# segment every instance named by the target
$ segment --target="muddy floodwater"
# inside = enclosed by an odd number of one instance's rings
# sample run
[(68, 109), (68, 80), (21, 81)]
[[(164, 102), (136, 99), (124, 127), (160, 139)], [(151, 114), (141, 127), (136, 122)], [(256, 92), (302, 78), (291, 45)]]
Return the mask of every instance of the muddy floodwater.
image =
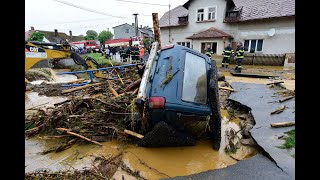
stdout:
[[(211, 141), (207, 140), (198, 141), (196, 145), (191, 147), (149, 148), (140, 147), (130, 144), (124, 144), (116, 140), (108, 142), (103, 142), (104, 147), (99, 147), (95, 145), (88, 144), (78, 145), (74, 145), (70, 148), (64, 151), (57, 153), (51, 153), (44, 155), (39, 154), (43, 151), (55, 146), (59, 143), (59, 140), (53, 139), (45, 139), (45, 137), (38, 136), (34, 138), (25, 140), (25, 172), (35, 171), (41, 169), (49, 169), (53, 171), (64, 170), (74, 168), (78, 169), (89, 168), (94, 156), (102, 155), (107, 157), (110, 156), (114, 156), (120, 153), (124, 153), (123, 161), (127, 167), (135, 171), (139, 171), (142, 176), (147, 179), (155, 179), (188, 175), (205, 171), (212, 169), (220, 169), (234, 164), (238, 161), (231, 157), (224, 152), (225, 143), (224, 133), (227, 128), (232, 128), (238, 131), (239, 129), (238, 122), (240, 121), (237, 117), (230, 122), (228, 118), (229, 116), (225, 110), (222, 110), (222, 115), (223, 119), (222, 124), (222, 139), (220, 151), (213, 150)], [(233, 157), (237, 155), (237, 159), (245, 159), (251, 157), (258, 152), (253, 148), (248, 146), (242, 146)]]
[[(95, 156), (114, 156), (120, 153), (124, 153), (122, 159), (125, 165), (134, 171), (139, 171), (141, 176), (147, 179), (156, 179), (188, 175), (198, 173), (209, 170), (223, 168), (235, 164), (239, 160), (246, 159), (251, 157), (258, 153), (255, 148), (248, 146), (242, 146), (238, 149), (236, 154), (229, 155), (225, 153), (224, 149), (226, 145), (225, 131), (232, 128), (236, 131), (240, 130), (239, 125), (240, 119), (236, 117), (230, 120), (227, 111), (222, 109), (221, 112), (222, 117), (221, 142), (221, 146), (219, 151), (213, 150), (211, 140), (201, 140), (197, 142), (195, 146), (185, 147), (179, 147), (147, 148), (141, 147), (131, 144), (127, 144), (114, 140), (107, 142), (101, 142), (105, 146), (100, 147), (96, 145), (88, 144), (75, 144), (70, 148), (58, 153), (53, 152), (45, 155), (40, 154), (44, 151), (56, 146), (61, 141), (58, 139), (48, 139), (44, 136), (39, 136), (29, 139), (25, 139), (25, 172), (29, 172), (44, 169), (48, 169), (52, 171), (80, 169), (87, 168), (91, 168), (93, 160)], [(26, 93), (26, 109), (44, 104), (49, 106), (68, 99), (64, 97), (53, 97), (39, 96), (38, 93), (30, 91)], [(118, 169), (114, 176), (115, 179), (122, 179), (122, 175), (127, 179), (135, 179), (135, 178)], [(55, 78), (57, 82), (65, 82), (75, 80), (71, 75), (63, 76), (59, 75)], [(225, 80), (232, 81), (234, 77), (227, 76)], [(257, 79), (250, 78), (256, 82)], [(239, 137), (241, 138), (240, 132)]]

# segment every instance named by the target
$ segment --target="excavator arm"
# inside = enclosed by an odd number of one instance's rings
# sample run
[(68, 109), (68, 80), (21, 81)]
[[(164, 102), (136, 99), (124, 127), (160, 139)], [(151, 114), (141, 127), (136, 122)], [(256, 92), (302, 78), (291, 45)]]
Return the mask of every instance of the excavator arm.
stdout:
[(54, 59), (58, 60), (66, 58), (72, 58), (76, 64), (81, 65), (87, 69), (96, 69), (101, 67), (99, 65), (93, 58), (87, 57), (84, 59), (81, 57), (76, 53), (71, 50), (71, 46), (68, 44), (46, 43), (47, 42), (26, 41), (25, 44), (25, 72), (27, 71), (36, 64), (41, 61), (50, 59)]

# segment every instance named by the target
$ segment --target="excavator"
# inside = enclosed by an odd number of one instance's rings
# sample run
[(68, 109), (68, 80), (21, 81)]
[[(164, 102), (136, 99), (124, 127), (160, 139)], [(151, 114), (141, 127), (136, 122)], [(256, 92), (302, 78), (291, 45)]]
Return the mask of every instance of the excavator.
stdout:
[[(55, 63), (60, 60), (66, 58), (72, 58), (75, 63), (79, 65), (82, 65), (86, 70), (91, 69), (96, 69), (101, 68), (99, 64), (92, 58), (91, 57), (87, 57), (84, 59), (77, 54), (68, 43), (62, 43), (60, 44), (56, 43), (52, 43), (33, 41), (25, 41), (25, 72), (29, 70), (32, 67), (39, 62), (44, 60), (53, 59), (53, 63)], [(106, 76), (100, 71), (95, 71), (93, 75), (96, 77), (104, 78)], [(28, 79), (25, 79), (25, 82), (28, 83)]]

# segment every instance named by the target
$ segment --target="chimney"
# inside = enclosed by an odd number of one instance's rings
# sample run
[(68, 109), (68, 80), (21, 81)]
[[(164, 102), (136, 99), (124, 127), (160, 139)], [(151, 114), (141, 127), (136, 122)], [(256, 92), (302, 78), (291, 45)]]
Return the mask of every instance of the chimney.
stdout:
[(32, 25), (31, 27), (31, 31), (34, 31), (34, 27)]
[(73, 31), (69, 30), (69, 34), (72, 39), (72, 32)]
[(132, 23), (132, 26), (134, 26), (134, 23)]
[(56, 29), (54, 29), (54, 36), (56, 36), (57, 38), (58, 34), (58, 30)]

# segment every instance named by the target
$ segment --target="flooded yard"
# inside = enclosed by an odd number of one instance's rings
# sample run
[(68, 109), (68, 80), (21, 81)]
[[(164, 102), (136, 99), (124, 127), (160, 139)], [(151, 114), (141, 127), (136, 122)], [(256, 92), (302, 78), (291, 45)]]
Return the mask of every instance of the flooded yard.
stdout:
[[(222, 123), (221, 136), (221, 146), (219, 151), (213, 150), (211, 140), (207, 140), (203, 139), (198, 141), (195, 146), (183, 147), (173, 147), (151, 148), (140, 147), (133, 143), (118, 140), (115, 138), (105, 142), (101, 142), (102, 146), (100, 147), (96, 145), (88, 143), (80, 143), (74, 144), (69, 148), (60, 152), (53, 152), (46, 154), (41, 153), (60, 144), (62, 138), (50, 138), (41, 134), (31, 138), (25, 138), (25, 173), (46, 169), (52, 172), (79, 169), (77, 170), (89, 169), (93, 167), (93, 162), (96, 157), (114, 157), (121, 154), (121, 161), (122, 165), (118, 167), (116, 171), (113, 175), (113, 179), (122, 179), (123, 176), (126, 179), (136, 179), (135, 172), (145, 179), (157, 179), (181, 176), (185, 176), (209, 170), (224, 168), (236, 164), (239, 160), (247, 159), (259, 153), (259, 149), (254, 146), (250, 146), (240, 145), (235, 154), (226, 154), (225, 147), (229, 144), (226, 135), (226, 131), (232, 129), (236, 132), (240, 131), (240, 118), (229, 113), (225, 106), (221, 110)], [(26, 95), (25, 103), (26, 115), (32, 113), (31, 108), (53, 107), (53, 104), (68, 100), (68, 96), (41, 96), (38, 92), (28, 91)], [(276, 81), (272, 79), (237, 77), (232, 76), (228, 71), (222, 71), (225, 76), (228, 83), (237, 82), (241, 82), (259, 84), (264, 84)], [(64, 83), (78, 79), (72, 75), (59, 75), (55, 74), (55, 80), (47, 84), (60, 83)], [(288, 89), (295, 90), (295, 81), (291, 78), (283, 78), (284, 84)], [(270, 70), (282, 70), (278, 67), (271, 67)], [(40, 84), (42, 81), (34, 81), (33, 84)], [(237, 136), (241, 139), (242, 135), (238, 132)], [(55, 72), (67, 70), (55, 70)]]

